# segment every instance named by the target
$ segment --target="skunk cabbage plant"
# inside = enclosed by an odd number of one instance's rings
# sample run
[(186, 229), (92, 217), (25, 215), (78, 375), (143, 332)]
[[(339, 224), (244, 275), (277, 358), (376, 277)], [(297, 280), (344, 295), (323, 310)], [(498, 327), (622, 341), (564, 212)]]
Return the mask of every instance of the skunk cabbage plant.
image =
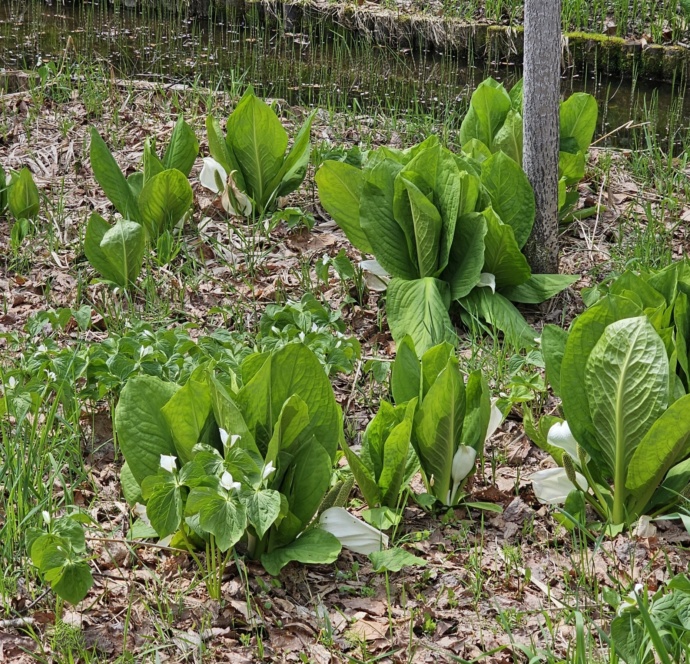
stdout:
[(409, 408), (416, 406), (411, 440), (419, 461), (428, 491), (443, 505), (452, 506), (458, 504), (464, 495), (461, 490), (467, 479), (474, 473), (476, 456), (483, 455), (485, 441), (491, 436), (502, 421), (502, 415), (491, 402), (488, 386), (479, 371), (471, 372), (466, 383), (459, 369), (453, 346), (446, 343), (431, 348), (418, 360), (413, 341), (407, 336), (400, 345), (392, 368), (391, 381), (392, 392), (398, 408), (404, 403)]
[(533, 275), (521, 250), (531, 233), (535, 214), (534, 192), (520, 167), (501, 151), (479, 163), (468, 157), (458, 156), (442, 146), (434, 135), (421, 144), (405, 151), (383, 148), (368, 153), (362, 170), (341, 161), (326, 161), (315, 176), (322, 205), (361, 252), (374, 255), (380, 267), (377, 276), (390, 275), (386, 300), (388, 322), (395, 341), (411, 336), (420, 354), (443, 341), (452, 342), (456, 336), (448, 312), (453, 301), (460, 302), (466, 322), (481, 319), (502, 330), (513, 343), (521, 347), (533, 346), (536, 334), (511, 302), (538, 303), (554, 295), (574, 281), (573, 277), (561, 275)]
[[(482, 160), (499, 151), (505, 153), (518, 164), (522, 164), (523, 136), (522, 103), (522, 80), (508, 92), (503, 85), (490, 78), (481, 83), (472, 95), (469, 110), (462, 123), (460, 131), (460, 141), (464, 152)], [(585, 176), (586, 156), (595, 132), (598, 115), (597, 102), (593, 96), (583, 93), (575, 93), (561, 104), (560, 117), (559, 202), (560, 217), (564, 218), (577, 205), (578, 197), (576, 186)]]
[[(602, 299), (575, 320), (569, 332), (561, 334), (549, 329), (543, 338), (547, 376), (561, 398), (566, 425), (550, 422), (544, 446), (563, 467), (564, 476), (581, 491), (602, 517), (613, 524), (629, 526), (642, 515), (656, 515), (667, 511), (678, 501), (690, 482), (690, 396), (686, 395), (682, 382), (675, 374), (676, 357), (671, 334), (660, 335), (648, 317), (653, 312), (644, 310), (632, 299), (611, 294)], [(575, 476), (580, 473), (586, 482)]]
[(218, 120), (209, 115), (206, 124), (211, 157), (205, 159), (200, 181), (203, 186), (220, 195), (223, 206), (228, 214), (250, 216), (254, 211), (260, 216), (275, 209), (278, 204), (278, 199), (295, 191), (304, 180), (309, 162), (312, 113), (297, 133), (292, 147), (288, 152), (288, 135), (273, 109), (255, 96), (253, 89), (249, 88), (227, 121), (227, 136), (223, 136)]

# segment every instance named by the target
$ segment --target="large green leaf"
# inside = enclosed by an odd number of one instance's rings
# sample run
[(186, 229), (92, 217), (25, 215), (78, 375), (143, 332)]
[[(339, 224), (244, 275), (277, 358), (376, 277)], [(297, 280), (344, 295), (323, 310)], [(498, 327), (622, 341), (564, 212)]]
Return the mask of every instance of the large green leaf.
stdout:
[(264, 554), (261, 559), (262, 564), (268, 573), (274, 576), (278, 575), (284, 566), (293, 561), (305, 564), (325, 564), (335, 562), (341, 550), (340, 542), (334, 535), (320, 528), (312, 528), (297, 539), (287, 545)]
[(596, 127), (598, 112), (598, 108), (596, 100), (593, 96), (585, 93), (575, 93), (560, 105), (560, 129), (561, 141), (565, 138), (574, 138), (580, 150), (585, 154), (591, 144)]
[(592, 350), (604, 332), (607, 326), (616, 321), (641, 315), (642, 311), (635, 303), (628, 299), (615, 296), (607, 296), (576, 318), (568, 337), (561, 363), (560, 390), (565, 418), (568, 422), (574, 437), (585, 450), (593, 457), (600, 457), (598, 440), (595, 434), (590, 411), (588, 391), (585, 386), (585, 367)]
[(266, 533), (279, 516), (281, 505), (281, 497), (279, 492), (271, 489), (264, 489), (255, 492), (248, 496), (246, 500), (247, 517), (250, 523), (254, 528), (259, 539), (262, 539)]
[(165, 231), (172, 231), (175, 226), (183, 217), (191, 207), (193, 200), (193, 193), (187, 177), (176, 169), (168, 169), (154, 176), (144, 186), (139, 199), (140, 217), (150, 239), (155, 239)]
[(272, 188), (272, 200), (274, 201), (278, 198), (289, 194), (298, 189), (305, 177), (309, 163), (311, 126), (316, 111), (313, 111), (309, 116), (295, 138), (293, 145), (286, 157), (274, 181), (268, 188)]
[(475, 369), (468, 377), (466, 388), (466, 411), (463, 426), (463, 444), (473, 447), (482, 456), (484, 452), (484, 446), (492, 410), (489, 386), (481, 371)]
[(374, 468), (367, 465), (364, 460), (357, 455), (347, 444), (343, 442), (342, 449), (351, 471), (360, 490), (366, 502), (369, 507), (376, 507), (382, 504), (381, 493), (375, 475)]
[(640, 442), (668, 406), (669, 367), (664, 343), (645, 316), (616, 321), (607, 327), (593, 348), (586, 362), (584, 386), (587, 391), (594, 434), (599, 445), (593, 456), (605, 475), (613, 479), (615, 490), (613, 517), (615, 523), (623, 523), (627, 472), (633, 456)]
[(676, 401), (656, 420), (633, 453), (627, 472), (626, 488), (634, 495), (635, 505), (632, 509), (633, 513), (639, 513), (646, 505), (669, 470), (681, 460), (690, 455), (690, 394)]
[(265, 457), (266, 463), (275, 462), (280, 452), (288, 450), (294, 455), (298, 450), (299, 440), (304, 438), (300, 435), (309, 427), (310, 419), (308, 406), (297, 394), (293, 394), (284, 403), (273, 429), (273, 433)]
[(410, 447), (415, 406), (406, 409), (407, 415), (403, 421), (391, 430), (385, 441), (383, 452), (383, 466), (378, 481), (381, 497), (381, 504), (393, 508), (399, 507), (400, 499), (400, 494), (403, 484)]
[(528, 262), (520, 250), (512, 227), (502, 222), (491, 207), (482, 212), (486, 222), (487, 231), (484, 240), (484, 261), (483, 272), (493, 274), (496, 281), (496, 287), (500, 289), (507, 287), (523, 284), (530, 279), (531, 271)]
[[(32, 219), (37, 216), (39, 209), (39, 193), (30, 170), (24, 166), (17, 176), (13, 177), (7, 193), (7, 204), (10, 212), (16, 220), (23, 219)], [(5, 187), (4, 180), (1, 187)]]
[(407, 194), (409, 202), (416, 246), (416, 254), (420, 277), (433, 277), (438, 270), (440, 245), (443, 224), (440, 213), (429, 199), (411, 182), (402, 178)]
[(477, 139), (492, 150), (495, 135), (503, 125), (511, 108), (511, 99), (503, 85), (490, 78), (481, 83), (472, 95), (469, 111), (463, 120), (460, 131), (460, 140), (463, 147), (473, 139)]
[(386, 271), (395, 277), (406, 279), (416, 279), (419, 275), (413, 258), (409, 252), (406, 234), (394, 215), (395, 178), (402, 167), (399, 163), (390, 159), (382, 159), (364, 172), (364, 181), (360, 201), (360, 221), (362, 230), (368, 239), (378, 261)]
[(497, 133), (494, 139), (493, 150), (495, 152), (500, 150), (506, 154), (518, 164), (522, 164), (523, 134), (523, 120), (521, 114), (513, 110), (510, 110), (503, 125)]
[(271, 486), (286, 498), (289, 509), (288, 518), (283, 519), (270, 532), (270, 549), (281, 547), (293, 541), (306, 527), (315, 515), (329, 488), (332, 471), (332, 461), (325, 449), (315, 441), (310, 444), (303, 446), (291, 462), (287, 469), (278, 468), (283, 477)]
[(132, 474), (139, 484), (149, 475), (156, 475), (160, 466), (160, 455), (176, 455), (174, 442), (162, 409), (179, 388), (175, 385), (152, 376), (135, 376), (128, 381), (122, 391), (115, 413), (115, 427), (118, 443)]
[(397, 343), (396, 353), (391, 372), (391, 391), (396, 404), (400, 405), (420, 396), (421, 376), (421, 366), (417, 356), (414, 342), (411, 337), (407, 336)]
[(342, 415), (334, 396), (330, 382), (319, 360), (309, 348), (299, 343), (292, 343), (272, 354), (239, 392), (236, 399), (247, 425), (260, 449), (265, 453), (284, 404), (293, 395), (297, 395), (307, 404), (310, 420), (309, 428), (302, 435), (311, 434), (333, 459), (342, 435)]
[(568, 338), (568, 332), (559, 326), (550, 324), (543, 327), (541, 338), (541, 348), (546, 367), (546, 375), (555, 395), (560, 397), (561, 373), (561, 369), (566, 345)]
[(326, 161), (317, 172), (315, 178), (321, 203), (324, 208), (338, 224), (352, 244), (363, 253), (373, 253), (373, 249), (360, 225), (360, 199), (364, 178), (361, 170), (343, 162), (333, 161)]
[(501, 293), (508, 299), (514, 302), (530, 304), (538, 304), (551, 298), (580, 279), (580, 275), (550, 274), (532, 274), (528, 280), (521, 284), (500, 289)]
[(96, 213), (92, 213), (88, 222), (84, 242), (84, 248), (85, 254), (90, 263), (103, 278), (107, 280), (125, 287), (127, 285), (120, 283), (121, 271), (111, 265), (109, 258), (105, 251), (101, 247), (101, 243), (105, 235), (111, 230), (112, 226), (104, 219)]
[(110, 201), (125, 219), (136, 221), (140, 221), (138, 203), (133, 193), (120, 169), (107, 146), (95, 128), (91, 128), (90, 159), (95, 178)]
[(458, 445), (462, 442), (462, 430), (465, 413), (465, 385), (454, 358), (449, 360), (446, 367), (432, 386), (419, 407), (415, 416), (415, 433), (414, 438), (415, 448), (431, 491), (441, 502), (447, 503), (452, 480), (451, 475), (453, 458)]
[(393, 337), (397, 342), (409, 334), (419, 354), (444, 341), (456, 342), (456, 335), (448, 313), (450, 302), (450, 290), (447, 283), (432, 278), (418, 279), (411, 281), (393, 278), (388, 286), (386, 307), (388, 322)]
[(164, 154), (162, 162), (165, 169), (177, 169), (186, 177), (188, 178), (199, 151), (199, 144), (194, 131), (180, 116), (175, 126), (169, 143)]
[(240, 166), (247, 192), (262, 211), (272, 193), (270, 187), (281, 169), (288, 142), (287, 134), (275, 112), (249, 89), (242, 98), (228, 120), (227, 127), (227, 143)]
[(467, 295), (479, 283), (485, 260), (485, 237), (487, 233), (487, 221), (481, 213), (472, 212), (459, 218), (456, 226), (455, 235), (451, 249), (448, 265), (440, 277), (450, 285), (452, 300), (457, 300)]
[(159, 537), (163, 538), (176, 532), (182, 522), (184, 502), (182, 494), (182, 488), (173, 475), (161, 471), (158, 475), (146, 477), (142, 483), (142, 490), (143, 496), (146, 501), (146, 514)]
[[(143, 227), (135, 222), (121, 219), (102, 236), (100, 244), (100, 252), (93, 256), (99, 260), (103, 254), (106, 258), (111, 268), (107, 271), (117, 278), (111, 279), (117, 284), (126, 288), (135, 282), (141, 271), (145, 245), (145, 235)], [(99, 267), (92, 262), (95, 268), (100, 271)], [(91, 261), (88, 251), (87, 257)], [(106, 272), (100, 272), (105, 276)]]
[(524, 246), (531, 233), (534, 222), (536, 210), (533, 190), (526, 175), (519, 164), (502, 152), (498, 152), (482, 164), (482, 171), (481, 180), (491, 200), (491, 205), (502, 221), (513, 229), (517, 243), (520, 249)]
[(172, 435), (176, 451), (183, 464), (189, 462), (193, 458), (192, 449), (200, 440), (207, 423), (208, 418), (212, 416), (212, 406), (211, 391), (208, 385), (190, 378), (184, 386), (177, 391), (161, 409), (162, 414)]
[[(423, 261), (421, 255), (426, 254), (435, 255), (439, 270), (435, 273), (423, 274), (420, 276), (436, 276), (447, 266), (452, 242), (454, 237), (458, 214), (468, 209), (473, 211), (478, 194), (478, 183), (472, 175), (461, 176), (455, 155), (438, 143), (427, 148), (419, 151), (400, 173), (399, 177), (412, 184), (430, 201), (440, 217), (441, 227), (436, 247), (428, 246), (420, 248), (419, 236), (415, 223), (415, 235), (417, 239), (417, 249), (416, 254), (419, 261), (421, 271)], [(411, 205), (415, 202), (408, 186), (407, 187)], [(423, 204), (418, 197), (414, 197), (418, 204)]]
[(529, 348), (535, 346), (536, 331), (527, 323), (522, 315), (510, 301), (499, 293), (493, 293), (487, 288), (475, 288), (468, 296), (458, 300), (469, 316), (468, 324), (472, 324), (482, 320), (504, 333), (508, 342), (519, 348)]

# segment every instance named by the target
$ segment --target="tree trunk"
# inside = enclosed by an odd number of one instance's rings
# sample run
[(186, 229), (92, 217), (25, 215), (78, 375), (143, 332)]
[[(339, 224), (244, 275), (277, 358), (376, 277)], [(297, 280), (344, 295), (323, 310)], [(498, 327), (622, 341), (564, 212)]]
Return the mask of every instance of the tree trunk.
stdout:
[(524, 136), (523, 167), (534, 189), (536, 204), (536, 216), (533, 232), (525, 249), (534, 274), (558, 273), (558, 183), (559, 135), (560, 72), (561, 58), (561, 0), (525, 0), (524, 63), (524, 108), (523, 112)]

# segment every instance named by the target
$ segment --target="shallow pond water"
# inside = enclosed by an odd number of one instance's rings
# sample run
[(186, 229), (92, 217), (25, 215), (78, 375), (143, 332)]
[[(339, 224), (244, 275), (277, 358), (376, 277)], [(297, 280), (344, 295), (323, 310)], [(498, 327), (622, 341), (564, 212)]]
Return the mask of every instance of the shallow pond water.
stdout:
[[(258, 8), (199, 19), (157, 10), (136, 10), (107, 3), (48, 6), (37, 0), (11, 0), (0, 5), (0, 68), (32, 70), (40, 63), (61, 58), (70, 35), (78, 58), (106, 63), (120, 77), (224, 87), (239, 91), (250, 82), (262, 96), (286, 99), (290, 104), (315, 105), (338, 111), (350, 110), (364, 114), (384, 113), (390, 116), (431, 116), (434, 121), (455, 129), (463, 116), (471, 89), (489, 74), (510, 84), (520, 76), (519, 67), (513, 62), (467, 61), (441, 53), (376, 45), (352, 34), (332, 21), (291, 21), (285, 17), (268, 16)], [(682, 128), (690, 117), (690, 104), (684, 103), (684, 80), (674, 85), (616, 80), (597, 70), (576, 75), (571, 73), (563, 77), (563, 94), (583, 90), (596, 95), (600, 104), (600, 137), (630, 120), (653, 120), (660, 134), (669, 134), (669, 126)], [(629, 132), (621, 131), (608, 140), (611, 145), (626, 146), (630, 140)]]

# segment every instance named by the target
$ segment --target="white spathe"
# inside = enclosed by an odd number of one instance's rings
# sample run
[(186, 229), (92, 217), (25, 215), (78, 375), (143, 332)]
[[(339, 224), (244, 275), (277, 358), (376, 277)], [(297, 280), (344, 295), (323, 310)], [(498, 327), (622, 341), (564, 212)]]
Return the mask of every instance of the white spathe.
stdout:
[(219, 188), (216, 177), (216, 173), (219, 176), (222, 183), (226, 183), (227, 179), (227, 173), (221, 164), (209, 156), (203, 159), (203, 166), (199, 177), (199, 181), (202, 186), (217, 194), (221, 194), (223, 189)]
[(555, 423), (549, 430), (547, 437), (548, 444), (563, 450), (569, 454), (575, 462), (579, 465), (578, 444), (571, 431), (567, 421)]
[(367, 555), (380, 550), (388, 546), (388, 537), (380, 531), (352, 515), (342, 507), (331, 507), (323, 512), (320, 518), (320, 527), (335, 536), (343, 546), (357, 553)]
[(275, 466), (274, 466), (272, 461), (269, 461), (264, 467), (262, 471), (262, 479), (265, 480), (276, 470)]
[(504, 417), (502, 411), (496, 406), (498, 399), (492, 399), (491, 405), (490, 418), (485, 439), (485, 444), (490, 439), (497, 430), (503, 421)]
[(382, 267), (378, 261), (371, 259), (361, 261), (359, 265), (363, 272), (366, 285), (370, 291), (377, 292), (382, 292), (386, 291), (391, 275)]
[(496, 291), (496, 279), (494, 274), (488, 273), (481, 273), (479, 281), (476, 285), (478, 287), (486, 287), (491, 289), (494, 294)]
[(455, 502), (455, 497), (460, 486), (464, 479), (474, 470), (477, 453), (474, 448), (461, 444), (455, 454), (452, 463), (451, 474), (453, 481), (453, 486), (447, 497), (447, 504), (451, 505)]
[(585, 477), (579, 473), (576, 473), (577, 488), (567, 476), (565, 469), (561, 468), (553, 468), (533, 473), (529, 479), (532, 483), (535, 495), (540, 502), (549, 505), (559, 505), (564, 503), (567, 497), (573, 490), (578, 489), (582, 491), (588, 491), (589, 487), (588, 483)]

